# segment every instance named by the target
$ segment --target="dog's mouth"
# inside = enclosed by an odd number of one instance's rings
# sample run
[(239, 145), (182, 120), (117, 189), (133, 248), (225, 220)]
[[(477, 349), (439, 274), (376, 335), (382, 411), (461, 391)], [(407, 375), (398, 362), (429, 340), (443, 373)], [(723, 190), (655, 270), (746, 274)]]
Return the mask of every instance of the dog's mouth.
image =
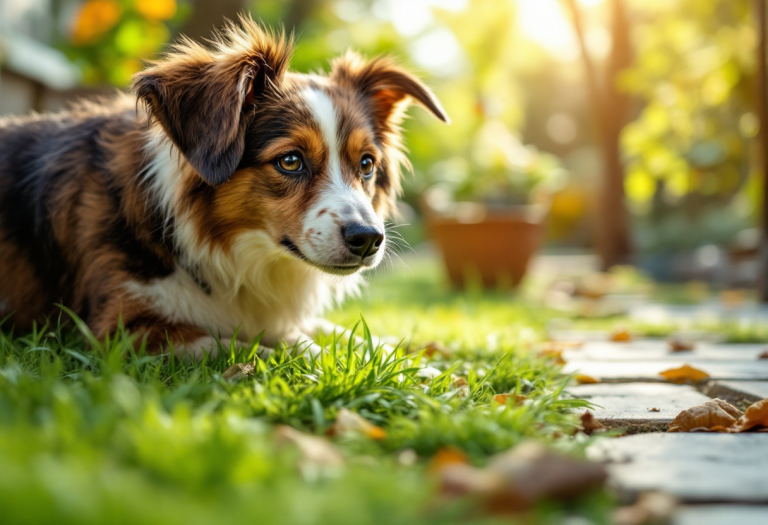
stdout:
[(294, 242), (287, 237), (283, 237), (280, 242), (280, 244), (289, 250), (294, 255), (303, 261), (327, 273), (335, 275), (351, 275), (365, 266), (361, 262), (357, 264), (337, 265), (328, 265), (319, 263), (312, 260), (305, 255)]

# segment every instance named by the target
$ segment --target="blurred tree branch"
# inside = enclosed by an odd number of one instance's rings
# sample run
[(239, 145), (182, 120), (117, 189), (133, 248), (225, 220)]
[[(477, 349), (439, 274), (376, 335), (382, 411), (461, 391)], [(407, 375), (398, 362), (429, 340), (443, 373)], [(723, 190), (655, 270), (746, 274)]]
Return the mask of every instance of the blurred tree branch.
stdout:
[(617, 74), (631, 65), (632, 51), (629, 35), (629, 25), (623, 0), (610, 0), (612, 45), (605, 69), (604, 82), (601, 82), (595, 65), (587, 48), (584, 21), (576, 0), (565, 0), (578, 40), (591, 102), (593, 119), (603, 160), (603, 182), (600, 190), (596, 242), (603, 269), (607, 269), (614, 265), (628, 262), (631, 252), (630, 232), (624, 193), (624, 168), (620, 154), (620, 133), (627, 121), (630, 105), (629, 97), (617, 89)]

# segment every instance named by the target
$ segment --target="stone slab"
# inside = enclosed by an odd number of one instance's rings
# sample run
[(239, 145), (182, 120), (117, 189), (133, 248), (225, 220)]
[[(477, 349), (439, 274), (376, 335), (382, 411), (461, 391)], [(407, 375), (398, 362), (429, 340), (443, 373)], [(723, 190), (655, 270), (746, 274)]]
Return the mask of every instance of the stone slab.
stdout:
[(709, 384), (706, 390), (707, 395), (711, 397), (719, 397), (724, 399), (738, 401), (743, 400), (751, 402), (755, 402), (764, 399), (768, 399), (768, 381), (716, 381)]
[(768, 434), (653, 433), (649, 434), (640, 434), (613, 439), (600, 439), (587, 450), (588, 457), (593, 460), (610, 462), (608, 468), (612, 483), (622, 492), (633, 495), (646, 490), (658, 490), (672, 494), (684, 502), (703, 503), (739, 502), (744, 503), (768, 503), (768, 445)]
[(585, 399), (596, 405), (592, 412), (601, 423), (608, 427), (627, 427), (630, 432), (639, 430), (646, 431), (652, 430), (665, 431), (672, 420), (683, 410), (705, 402), (711, 399), (690, 386), (655, 383), (634, 383), (608, 384), (604, 383), (569, 387), (567, 390), (570, 394), (581, 399)]
[(673, 520), (672, 525), (768, 525), (768, 506), (732, 505), (698, 505), (696, 506), (683, 506), (676, 514)]
[(675, 360), (627, 361), (617, 361), (613, 362), (601, 361), (575, 360), (568, 361), (562, 371), (567, 374), (576, 373), (591, 376), (605, 382), (621, 382), (640, 381), (665, 382), (659, 373), (666, 370), (689, 364), (708, 373), (711, 380), (768, 380), (768, 360), (752, 361), (723, 361), (693, 362), (688, 359), (679, 357)]
[(563, 352), (563, 358), (567, 361), (575, 360), (606, 361), (678, 361), (683, 359), (689, 362), (724, 361), (742, 360), (747, 361), (757, 361), (759, 355), (768, 348), (765, 344), (716, 344), (704, 342), (697, 343), (691, 351), (677, 352), (671, 352), (668, 342), (664, 340), (652, 340), (639, 340), (626, 343), (602, 342), (589, 342), (580, 347), (569, 349)]

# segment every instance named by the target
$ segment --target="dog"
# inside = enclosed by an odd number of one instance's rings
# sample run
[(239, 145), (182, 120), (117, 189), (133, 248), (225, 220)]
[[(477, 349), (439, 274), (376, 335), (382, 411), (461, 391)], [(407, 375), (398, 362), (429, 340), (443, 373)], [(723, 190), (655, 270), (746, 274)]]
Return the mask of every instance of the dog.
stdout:
[(154, 354), (166, 351), (198, 359), (217, 348), (216, 338), (252, 341), (262, 332), (264, 345), (307, 343), (314, 352), (316, 331), (330, 329), (322, 314), (359, 288), (362, 272), (381, 263), (388, 241), (384, 221), (394, 212), (403, 167), (408, 167), (399, 128), (407, 106), (414, 101), (447, 124), (449, 118), (431, 90), (389, 58), (366, 60), (351, 51), (332, 61), (328, 74), (300, 74), (288, 71), (294, 41), (283, 32), (270, 31), (246, 16), (229, 23), (205, 46), (182, 37), (169, 52), (134, 76), (131, 94), (76, 104), (67, 112), (0, 119), (0, 317), (16, 329), (27, 330), (66, 307), (81, 317), (100, 340), (123, 326)]

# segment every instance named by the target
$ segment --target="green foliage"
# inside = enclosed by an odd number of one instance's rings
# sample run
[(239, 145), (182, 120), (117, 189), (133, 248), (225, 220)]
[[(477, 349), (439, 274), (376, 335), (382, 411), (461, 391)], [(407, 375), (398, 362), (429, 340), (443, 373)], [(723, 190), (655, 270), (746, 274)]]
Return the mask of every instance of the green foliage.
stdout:
[(187, 16), (189, 7), (185, 2), (177, 6), (176, 0), (87, 0), (82, 2), (67, 25), (69, 29), (60, 37), (59, 46), (72, 61), (82, 69), (84, 83), (89, 84), (109, 83), (121, 87), (129, 85), (132, 75), (143, 68), (143, 60), (153, 57), (169, 41), (172, 33)]
[(622, 142), (627, 161), (626, 189), (633, 210), (655, 222), (650, 227), (659, 229), (658, 221), (665, 218), (685, 224), (675, 237), (668, 240), (654, 238), (657, 245), (644, 247), (659, 249), (685, 239), (693, 224), (698, 224), (706, 213), (731, 205), (713, 221), (721, 224), (725, 214), (735, 219), (719, 236), (724, 240), (745, 224), (748, 207), (743, 199), (732, 200), (746, 185), (749, 176), (748, 163), (750, 139), (758, 132), (756, 118), (750, 111), (752, 100), (755, 38), (748, 0), (720, 0), (714, 1), (678, 0), (674, 2), (648, 1), (633, 2), (635, 40), (637, 55), (634, 64), (620, 79), (620, 86), (646, 103), (640, 116), (623, 130)]
[[(562, 399), (560, 391), (563, 381), (551, 364), (528, 353), (524, 343), (538, 337), (548, 314), (534, 311), (524, 303), (501, 294), (464, 296), (439, 287), (432, 267), (417, 267), (411, 276), (384, 276), (373, 283), (375, 300), (362, 300), (337, 313), (338, 319), (349, 319), (365, 343), (350, 343), (350, 337), (324, 335), (319, 341), (329, 351), (318, 358), (292, 357), (280, 348), (266, 362), (254, 358), (253, 345), (220, 349), (218, 356), (198, 364), (132, 353), (132, 339), (123, 332), (104, 342), (94, 341), (82, 323), (56, 324), (22, 335), (0, 330), (0, 501), (4, 523), (223, 523), (434, 524), (466, 523), (469, 502), (437, 503), (435, 481), (425, 468), (433, 452), (448, 445), (462, 447), (478, 465), (490, 456), (528, 439), (542, 440), (572, 454), (580, 454), (586, 441), (570, 437), (578, 419), (567, 411), (586, 405), (583, 401)], [(361, 436), (339, 436), (332, 439), (348, 461), (344, 470), (318, 478), (299, 468), (298, 451), (275, 440), (274, 425), (286, 423), (311, 434), (325, 434), (341, 407), (354, 410), (387, 431), (380, 442)], [(567, 514), (587, 515), (596, 523), (606, 523), (610, 500), (594, 494), (570, 506), (544, 505), (524, 523), (553, 523)], [(370, 330), (359, 318), (362, 309), (374, 332), (404, 336), (400, 351), (387, 357), (370, 342)], [(222, 374), (232, 363), (254, 361), (255, 375), (236, 382), (224, 381)], [(454, 353), (444, 358), (417, 352), (431, 338), (443, 339)], [(523, 406), (498, 406), (491, 398), (499, 392), (523, 392), (529, 399)], [(453, 383), (454, 375), (467, 378), (470, 393), (461, 397)], [(402, 450), (413, 449), (420, 458), (412, 465), (397, 461)], [(430, 382), (419, 372), (426, 366), (439, 371)], [(473, 519), (472, 523), (500, 523), (491, 519)]]

